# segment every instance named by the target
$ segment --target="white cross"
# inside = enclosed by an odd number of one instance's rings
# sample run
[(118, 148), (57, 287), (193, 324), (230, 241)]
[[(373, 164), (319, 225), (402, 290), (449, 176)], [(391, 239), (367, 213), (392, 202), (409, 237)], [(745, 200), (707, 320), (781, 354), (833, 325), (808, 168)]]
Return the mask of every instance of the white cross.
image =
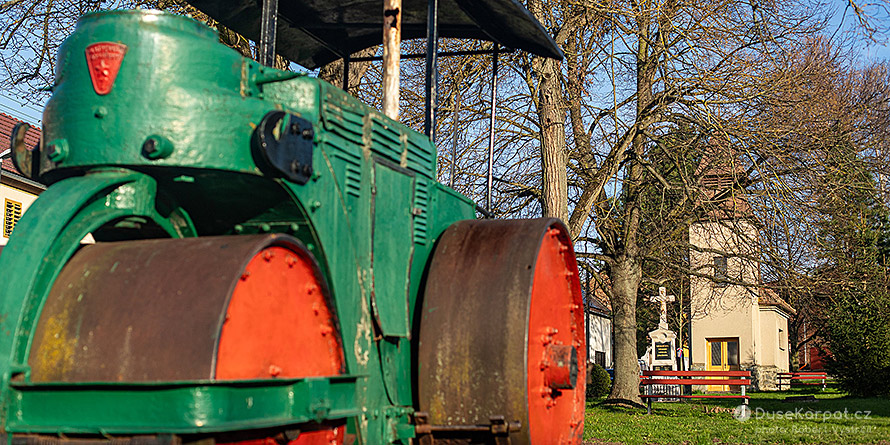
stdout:
[(667, 295), (665, 287), (659, 287), (659, 295), (650, 297), (650, 302), (661, 302), (661, 307), (659, 325), (659, 329), (668, 329), (667, 318), (667, 302), (671, 302), (675, 301), (675, 296), (671, 295)]

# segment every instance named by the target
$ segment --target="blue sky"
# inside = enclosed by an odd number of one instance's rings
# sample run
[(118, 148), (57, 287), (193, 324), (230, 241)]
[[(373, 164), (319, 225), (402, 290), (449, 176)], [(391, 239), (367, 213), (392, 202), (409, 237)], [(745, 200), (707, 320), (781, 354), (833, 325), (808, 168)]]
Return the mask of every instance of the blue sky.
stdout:
[(26, 122), (39, 125), (42, 112), (41, 108), (32, 104), (22, 105), (23, 102), (5, 92), (0, 92), (0, 112), (4, 113)]
[[(0, 111), (21, 120), (34, 124), (40, 125), (42, 111), (40, 106), (25, 103), (7, 91), (0, 91)], [(878, 42), (871, 41), (859, 35), (857, 39), (860, 44), (863, 62), (878, 61), (890, 59), (890, 30), (883, 34)], [(857, 20), (851, 9), (848, 8), (845, 16), (843, 12), (849, 0), (827, 0), (828, 4), (836, 9), (837, 13), (831, 24), (831, 29), (837, 29), (839, 33), (851, 32), (855, 27)], [(888, 28), (890, 24), (884, 23), (883, 27)], [(888, 19), (882, 16), (881, 18)]]

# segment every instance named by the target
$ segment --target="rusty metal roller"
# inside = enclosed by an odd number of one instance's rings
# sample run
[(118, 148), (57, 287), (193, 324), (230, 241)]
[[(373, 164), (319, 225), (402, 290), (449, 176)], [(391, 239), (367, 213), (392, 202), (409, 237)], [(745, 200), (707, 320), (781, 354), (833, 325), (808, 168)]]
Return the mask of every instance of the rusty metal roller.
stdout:
[(39, 320), (29, 358), (32, 382), (63, 382), (114, 381), (137, 382), (212, 379), (251, 379), (335, 375), (343, 372), (343, 354), (336, 319), (325, 282), (311, 253), (297, 240), (287, 235), (249, 235), (239, 236), (147, 240), (101, 243), (82, 247), (66, 265), (55, 282)]
[(458, 443), (477, 443), (460, 432), (475, 430), (485, 434), (508, 435), (512, 443), (579, 443), (583, 429), (586, 351), (579, 279), (571, 240), (563, 224), (557, 219), (462, 221), (454, 224), (442, 235), (433, 256), (424, 291), (418, 350), (418, 399), (420, 411), (428, 413), (429, 430), (435, 438), (450, 439)]

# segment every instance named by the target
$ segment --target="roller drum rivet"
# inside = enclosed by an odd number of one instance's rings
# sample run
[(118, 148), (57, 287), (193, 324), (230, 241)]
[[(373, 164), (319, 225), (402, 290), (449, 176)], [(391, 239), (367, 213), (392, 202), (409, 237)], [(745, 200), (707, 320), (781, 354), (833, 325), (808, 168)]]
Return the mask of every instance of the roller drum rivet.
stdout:
[(542, 398), (549, 398), (552, 394), (552, 389), (548, 387), (544, 386), (540, 387), (539, 391)]
[(274, 364), (269, 366), (268, 372), (270, 376), (275, 377), (276, 377), (281, 374), (282, 370), (282, 369)]

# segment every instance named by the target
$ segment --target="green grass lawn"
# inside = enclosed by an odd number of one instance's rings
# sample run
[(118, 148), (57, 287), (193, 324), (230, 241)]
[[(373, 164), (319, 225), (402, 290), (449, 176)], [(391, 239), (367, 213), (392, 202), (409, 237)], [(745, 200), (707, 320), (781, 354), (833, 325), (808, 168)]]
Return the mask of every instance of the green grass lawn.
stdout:
[[(660, 444), (688, 444), (823, 443), (880, 443), (890, 445), (890, 400), (874, 398), (852, 398), (830, 388), (825, 391), (810, 389), (776, 392), (752, 393), (750, 401), (751, 418), (743, 422), (733, 418), (733, 409), (741, 403), (739, 399), (688, 399), (675, 403), (653, 403), (653, 414), (647, 415), (645, 409), (637, 410), (605, 406), (599, 401), (588, 402), (585, 423), (584, 441), (589, 443)], [(786, 396), (815, 395), (817, 402), (784, 402)]]

